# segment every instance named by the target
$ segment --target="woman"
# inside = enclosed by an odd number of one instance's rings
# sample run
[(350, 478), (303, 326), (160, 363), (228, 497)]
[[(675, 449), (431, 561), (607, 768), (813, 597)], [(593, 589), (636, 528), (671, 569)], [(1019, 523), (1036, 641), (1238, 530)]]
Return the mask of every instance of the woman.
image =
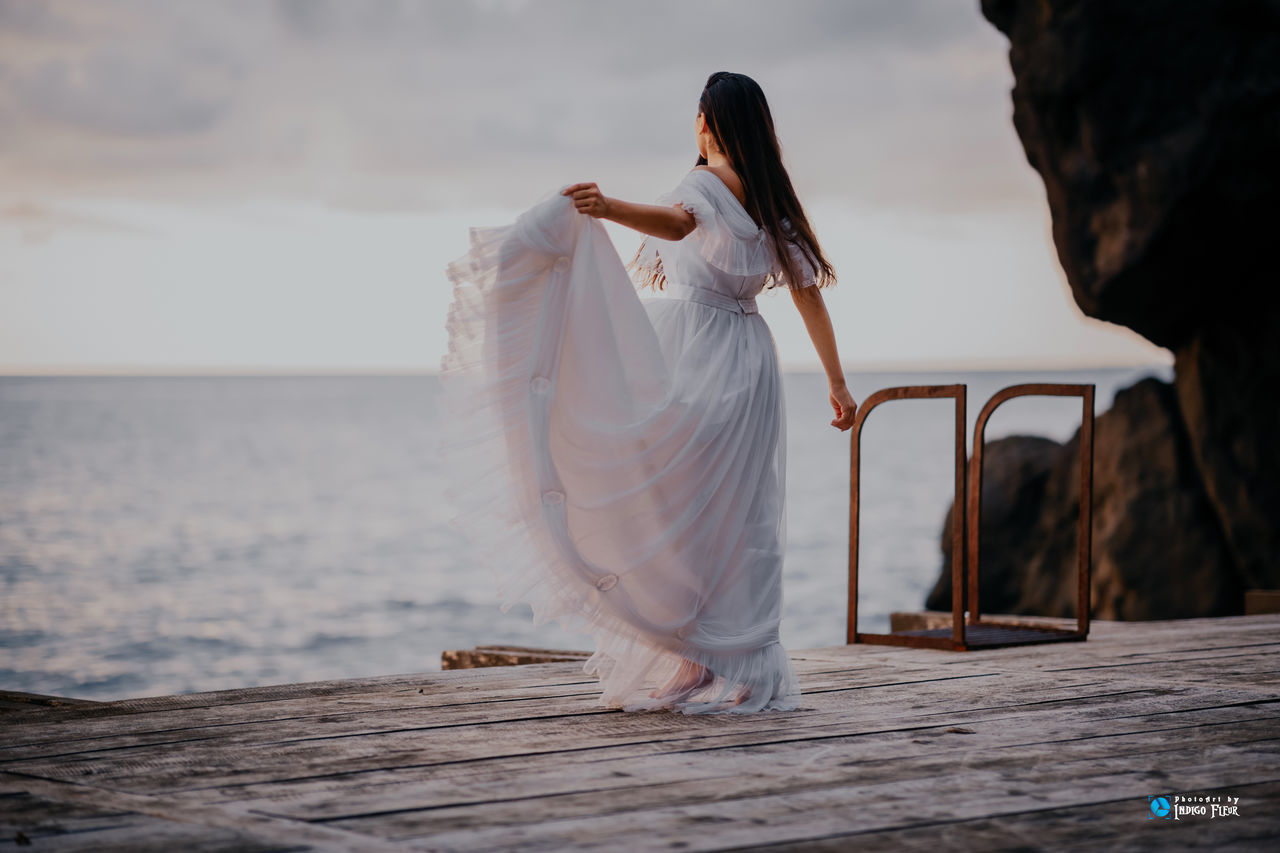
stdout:
[[(828, 376), (834, 426), (844, 431), (854, 422), (855, 402), (844, 384), (830, 321), (818, 289), (835, 281), (783, 167), (769, 109), (759, 85), (744, 75), (717, 71), (704, 86), (695, 120), (699, 162), (675, 189), (648, 206), (609, 198), (592, 182), (569, 185), (524, 213), (511, 225), (471, 231), (472, 250), (448, 268), (454, 287), (441, 379), (452, 413), (447, 449), (466, 467), (449, 493), (458, 507), (455, 524), (491, 549), (486, 565), (496, 572), (504, 613), (517, 601), (529, 601), (537, 625), (551, 619), (595, 637), (596, 649), (583, 668), (601, 680), (601, 707), (693, 713), (741, 713), (798, 708), (799, 682), (778, 637), (785, 524), (785, 420), (776, 345), (753, 299), (765, 286), (789, 286)], [(603, 217), (647, 235), (632, 263), (640, 283), (668, 291), (672, 298), (641, 299), (604, 230)]]

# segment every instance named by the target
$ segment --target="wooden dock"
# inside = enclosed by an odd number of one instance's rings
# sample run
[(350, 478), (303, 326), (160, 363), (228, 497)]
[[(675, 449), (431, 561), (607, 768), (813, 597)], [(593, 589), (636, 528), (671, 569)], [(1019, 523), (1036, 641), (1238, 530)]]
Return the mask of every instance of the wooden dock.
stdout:
[[(599, 689), (576, 661), (286, 685), (81, 705), (32, 707), (0, 713), (0, 848), (40, 850), (466, 850), (880, 850), (1185, 849), (1276, 850), (1280, 844), (1280, 614), (1224, 618), (1128, 623), (1093, 621), (1089, 641), (964, 652), (863, 645), (791, 650), (802, 680), (803, 708), (792, 712), (692, 717), (667, 712), (629, 713), (593, 708)], [(1149, 795), (1238, 796), (1238, 816), (1150, 819)]]

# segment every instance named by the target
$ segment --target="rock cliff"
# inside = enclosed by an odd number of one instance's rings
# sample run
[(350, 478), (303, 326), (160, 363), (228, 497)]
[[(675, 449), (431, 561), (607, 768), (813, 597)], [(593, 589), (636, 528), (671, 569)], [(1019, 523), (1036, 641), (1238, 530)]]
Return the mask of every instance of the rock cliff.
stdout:
[[(982, 14), (1010, 39), (1013, 121), (1029, 161), (1044, 181), (1058, 255), (1077, 303), (1087, 315), (1129, 327), (1175, 354), (1175, 379), (1171, 386), (1148, 378), (1118, 395), (1113, 407), (1098, 418), (1095, 440), (1094, 615), (1105, 618), (1160, 618), (1241, 613), (1244, 588), (1280, 588), (1280, 284), (1275, 246), (1280, 207), (1280, 3), (1275, 0), (982, 0)], [(1075, 443), (1051, 447), (1021, 439), (991, 443), (985, 475), (995, 493), (1033, 495), (1038, 511), (994, 512), (984, 505), (984, 603), (1009, 602), (1010, 612), (1073, 614), (1070, 593), (1074, 570), (1070, 473)], [(949, 564), (926, 605), (949, 610)]]

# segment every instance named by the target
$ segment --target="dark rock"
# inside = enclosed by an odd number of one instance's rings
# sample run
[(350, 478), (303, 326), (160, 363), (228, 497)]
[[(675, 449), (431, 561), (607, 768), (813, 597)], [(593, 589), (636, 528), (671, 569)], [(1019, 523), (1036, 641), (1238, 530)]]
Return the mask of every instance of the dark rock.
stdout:
[(1233, 323), (1218, 323), (1200, 330), (1190, 343), (1180, 348), (1175, 355), (1175, 382), (1182, 415), (1199, 473), (1230, 547), (1236, 567), (1249, 588), (1280, 588), (1280, 425), (1280, 318), (1246, 314)]
[[(1036, 544), (1031, 534), (1041, 517), (1044, 488), (1054, 461), (1061, 454), (1062, 444), (1043, 437), (1017, 435), (988, 442), (984, 450), (981, 533), (982, 571), (979, 580), (979, 598), (982, 611), (990, 613), (1014, 613), (1020, 605), (1025, 570), (1035, 556)], [(944, 558), (942, 575), (927, 599), (925, 608), (951, 612), (951, 556), (954, 507), (949, 507), (943, 524), (942, 545)]]
[(1272, 253), (1280, 179), (1276, 156), (1280, 148), (1280, 3), (1257, 0), (1039, 0), (982, 0), (982, 13), (1010, 38), (1010, 61), (1015, 79), (1013, 120), (1031, 165), (1043, 178), (1052, 215), (1054, 241), (1077, 303), (1086, 314), (1132, 328), (1159, 345), (1174, 349), (1189, 342), (1199, 328), (1219, 317), (1239, 318), (1243, 311), (1280, 305)]
[[(1247, 588), (1280, 587), (1280, 438), (1280, 294), (1272, 248), (1280, 188), (1280, 0), (1038, 0), (982, 0), (982, 13), (1010, 38), (1015, 126), (1031, 164), (1044, 180), (1058, 253), (1077, 303), (1089, 316), (1125, 325), (1175, 353), (1175, 393), (1140, 384), (1099, 419), (1096, 433), (1095, 608), (1116, 618), (1151, 618), (1240, 612), (1242, 602), (1228, 599)], [(1062, 540), (1075, 532), (1067, 516), (1071, 449), (1065, 444), (1053, 457), (1034, 534), (1024, 518), (998, 514), (1014, 532), (984, 534), (984, 555), (1012, 536), (1010, 556), (990, 556), (983, 570), (982, 610), (1016, 597), (1026, 612), (1061, 612), (1074, 595), (1074, 565)], [(996, 492), (1040, 488), (1023, 459)], [(1028, 534), (1048, 539), (1030, 555), (1015, 550)], [(946, 569), (928, 605), (950, 605), (937, 597), (950, 578)], [(1007, 451), (994, 442), (990, 464)], [(1000, 576), (1018, 585), (999, 592)], [(996, 578), (988, 599), (986, 572)]]
[[(1113, 406), (1095, 420), (1095, 438), (1091, 616), (1106, 619), (1156, 619), (1239, 614), (1243, 611), (1244, 589), (1199, 478), (1189, 442), (1181, 426), (1175, 391), (1169, 384), (1148, 377), (1117, 394)], [(1065, 444), (1023, 436), (991, 441), (984, 448), (983, 495), (979, 601), (981, 612), (1076, 617), (1076, 539), (1079, 498), (1079, 432)], [(925, 602), (928, 609), (950, 611), (950, 553), (946, 553), (942, 575)], [(944, 552), (949, 551), (949, 525), (942, 539)]]

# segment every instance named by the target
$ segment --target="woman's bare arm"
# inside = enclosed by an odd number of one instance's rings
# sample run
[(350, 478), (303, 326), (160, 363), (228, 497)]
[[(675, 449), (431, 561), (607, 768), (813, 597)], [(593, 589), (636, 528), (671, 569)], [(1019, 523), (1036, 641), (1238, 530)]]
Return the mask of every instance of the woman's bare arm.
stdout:
[(791, 288), (792, 299), (801, 315), (828, 378), (830, 389), (830, 402), (837, 417), (830, 424), (843, 431), (852, 426), (856, 412), (856, 403), (847, 388), (837, 349), (833, 327), (820, 290), (815, 286)]
[(645, 234), (672, 241), (681, 240), (694, 230), (696, 224), (693, 215), (678, 206), (666, 206), (634, 203), (604, 196), (594, 182), (573, 184), (560, 193), (572, 197), (576, 209), (580, 212), (598, 218), (608, 219)]

